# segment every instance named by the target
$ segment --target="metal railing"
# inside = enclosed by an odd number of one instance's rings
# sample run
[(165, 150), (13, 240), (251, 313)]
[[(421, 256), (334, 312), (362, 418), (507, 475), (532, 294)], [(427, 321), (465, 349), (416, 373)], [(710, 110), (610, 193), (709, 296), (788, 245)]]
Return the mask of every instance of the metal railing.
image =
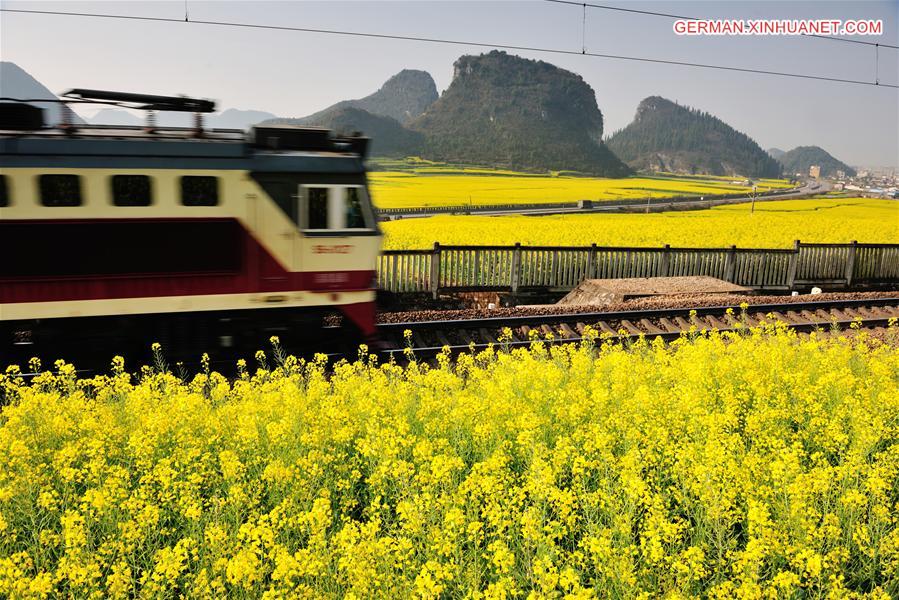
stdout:
[(709, 276), (759, 290), (790, 290), (801, 287), (849, 288), (853, 286), (899, 283), (899, 244), (807, 244), (796, 241), (792, 249), (718, 248), (629, 247), (609, 247), (593, 245), (588, 247), (554, 246), (445, 246), (435, 243), (433, 248), (425, 250), (386, 250), (378, 260), (378, 276), (381, 289), (397, 293), (424, 292), (436, 295), (440, 292), (465, 291), (505, 291), (513, 293), (538, 290), (569, 291), (586, 279), (679, 276)]

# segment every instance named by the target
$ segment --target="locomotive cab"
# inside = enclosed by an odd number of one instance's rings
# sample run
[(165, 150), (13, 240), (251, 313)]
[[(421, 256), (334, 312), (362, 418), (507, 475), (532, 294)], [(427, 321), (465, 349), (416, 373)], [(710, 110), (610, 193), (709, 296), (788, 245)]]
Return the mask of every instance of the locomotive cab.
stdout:
[[(324, 129), (257, 126), (250, 131), (202, 129), (200, 114), (215, 109), (211, 101), (74, 89), (68, 97), (150, 110), (188, 110), (197, 113), (197, 127), (186, 128), (89, 126), (35, 127), (32, 110), (18, 111), (32, 119), (24, 126), (12, 127), (6, 118), (0, 135), (0, 159), (3, 208), (0, 212), (0, 252), (11, 258), (0, 271), (0, 322), (4, 362), (21, 361), (50, 349), (62, 356), (81, 356), (86, 341), (108, 360), (115, 354), (142, 355), (132, 347), (148, 348), (154, 340), (187, 357), (202, 352), (232, 358), (238, 350), (264, 348), (270, 335), (278, 335), (288, 351), (329, 351), (336, 341), (357, 343), (374, 335), (375, 307), (374, 275), (381, 237), (368, 189), (364, 158), (369, 140), (359, 135), (339, 137)], [(335, 328), (333, 314), (343, 315), (344, 328)], [(66, 341), (77, 345), (67, 353)]]

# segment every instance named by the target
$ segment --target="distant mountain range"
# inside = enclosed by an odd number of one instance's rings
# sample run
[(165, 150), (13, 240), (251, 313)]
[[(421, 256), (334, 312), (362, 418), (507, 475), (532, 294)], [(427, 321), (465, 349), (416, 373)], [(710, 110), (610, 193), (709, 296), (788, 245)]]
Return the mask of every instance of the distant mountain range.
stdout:
[(386, 81), (379, 90), (363, 98), (354, 100), (344, 100), (311, 115), (298, 118), (278, 118), (273, 123), (297, 125), (319, 125), (328, 119), (340, 109), (349, 108), (359, 109), (372, 114), (393, 119), (400, 123), (405, 124), (420, 116), (438, 97), (436, 86), (430, 74), (424, 71), (407, 69), (401, 71)]
[[(0, 64), (0, 96), (21, 99), (38, 99), (55, 100), (57, 96), (32, 76), (16, 64), (11, 62), (3, 61)], [(61, 114), (62, 106), (59, 102), (31, 102), (45, 110), (44, 119), (46, 123), (54, 125), (63, 121)], [(84, 123), (83, 119), (76, 114), (72, 113), (69, 120), (74, 123)]]
[[(205, 114), (203, 118), (205, 127), (223, 129), (248, 129), (254, 125), (276, 117), (271, 113), (253, 110), (226, 109), (220, 113)], [(99, 125), (115, 125), (132, 126), (145, 124), (145, 119), (126, 110), (110, 108), (104, 108), (88, 119), (89, 123)], [(189, 113), (167, 112), (161, 112), (156, 115), (156, 125), (167, 127), (189, 127), (193, 125), (193, 114)]]
[(816, 165), (820, 167), (821, 177), (836, 176), (838, 170), (849, 176), (856, 176), (856, 170), (840, 161), (818, 146), (800, 146), (782, 154), (778, 159), (783, 166), (785, 174), (790, 175), (797, 173), (808, 175), (811, 166)]
[(296, 119), (275, 119), (272, 124), (318, 125), (345, 132), (358, 130), (373, 136), (373, 154), (400, 156), (414, 154), (433, 160), (470, 163), (534, 170), (573, 170), (612, 177), (626, 175), (631, 171), (602, 144), (603, 120), (592, 89), (577, 75), (541, 61), (529, 60), (494, 51), (480, 56), (464, 56), (456, 61), (454, 78), (450, 86), (439, 99), (431, 76), (421, 71), (403, 71), (390, 79), (375, 93), (359, 100), (341, 102), (315, 114)]
[(361, 99), (341, 101), (327, 108), (305, 117), (293, 118), (275, 118), (265, 121), (265, 125), (284, 125), (325, 127), (339, 133), (361, 132), (372, 139), (371, 154), (385, 156), (405, 156), (422, 153), (424, 136), (403, 126), (421, 115), (438, 97), (435, 83), (428, 72), (413, 70), (403, 70), (390, 78), (375, 92)]
[[(855, 171), (816, 146), (794, 148), (788, 153), (774, 147), (765, 152), (752, 139), (710, 114), (653, 95), (640, 102), (633, 122), (603, 142), (604, 121), (592, 88), (578, 75), (544, 62), (495, 51), (476, 56), (462, 56), (454, 63), (454, 79), (441, 96), (428, 72), (405, 69), (388, 79), (378, 90), (360, 99), (342, 101), (303, 118), (282, 118), (265, 111), (229, 109), (203, 116), (206, 127), (244, 129), (260, 123), (326, 127), (338, 133), (362, 132), (372, 138), (373, 156), (418, 156), (434, 160), (539, 171), (568, 170), (609, 177), (625, 176), (634, 170), (753, 177), (774, 177), (784, 173), (808, 173), (809, 165), (818, 164), (826, 177), (840, 170), (853, 176)], [(54, 100), (54, 94), (21, 68), (11, 62), (0, 62), (0, 96)], [(91, 124), (142, 125), (145, 120), (131, 111), (105, 107), (88, 120)], [(162, 112), (157, 115), (157, 124), (164, 126), (192, 126), (192, 114)], [(60, 121), (59, 103), (38, 102), (46, 111), (46, 121), (52, 125)], [(75, 122), (84, 123), (76, 114)]]
[(291, 119), (276, 119), (265, 122), (266, 124), (318, 126), (329, 129), (338, 134), (349, 134), (359, 132), (371, 138), (370, 153), (375, 156), (391, 156), (402, 157), (422, 154), (424, 138), (420, 133), (403, 127), (398, 121), (390, 117), (371, 113), (362, 109), (344, 105), (335, 105), (298, 123)]
[(633, 122), (607, 140), (607, 145), (633, 169), (690, 174), (703, 174), (758, 177), (778, 177), (781, 172), (781, 165), (748, 136), (734, 129), (719, 119), (706, 112), (680, 105), (659, 96), (652, 96), (643, 100), (639, 105)]
[[(24, 99), (57, 99), (58, 97), (31, 75), (13, 62), (0, 62), (0, 96)], [(257, 123), (274, 118), (274, 114), (263, 111), (228, 109), (221, 112), (204, 115), (204, 125), (211, 128), (247, 129)], [(93, 124), (135, 126), (144, 124), (144, 119), (127, 110), (112, 108), (103, 108), (88, 119), (73, 113), (73, 122), (82, 124), (87, 123)], [(162, 112), (157, 114), (157, 124), (161, 126), (178, 127), (193, 126), (193, 115), (186, 113)], [(54, 125), (61, 122), (59, 102), (34, 102), (45, 110), (45, 122)]]

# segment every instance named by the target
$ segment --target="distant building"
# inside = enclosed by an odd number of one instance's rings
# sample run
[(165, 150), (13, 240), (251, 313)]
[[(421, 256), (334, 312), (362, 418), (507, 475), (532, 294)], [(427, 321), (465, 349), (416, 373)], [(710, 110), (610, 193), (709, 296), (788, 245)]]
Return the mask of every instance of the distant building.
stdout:
[(842, 170), (837, 170), (836, 173), (836, 177), (839, 179), (844, 179), (845, 177), (846, 176), (844, 171)]
[(813, 178), (820, 178), (820, 166), (816, 165), (812, 165), (809, 169), (809, 176)]
[(834, 184), (833, 189), (835, 191), (843, 191), (844, 189), (844, 184), (840, 182), (841, 183), (838, 183)]

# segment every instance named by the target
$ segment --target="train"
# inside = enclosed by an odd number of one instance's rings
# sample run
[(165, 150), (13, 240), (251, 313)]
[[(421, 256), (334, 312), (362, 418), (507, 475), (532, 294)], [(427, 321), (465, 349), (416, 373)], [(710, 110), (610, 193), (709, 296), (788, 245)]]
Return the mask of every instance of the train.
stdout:
[[(215, 102), (193, 98), (75, 89), (63, 95), (64, 116), (71, 102), (109, 104), (148, 111), (144, 126), (77, 125), (72, 118), (51, 126), (46, 125), (41, 107), (7, 98), (0, 110), (0, 364), (20, 363), (35, 355), (47, 360), (120, 355), (143, 361), (154, 341), (175, 354), (172, 359), (195, 357), (202, 351), (229, 360), (252, 348), (266, 348), (275, 335), (286, 352), (337, 351), (375, 338), (376, 266), (382, 239), (368, 185), (365, 162), (369, 139), (357, 133), (343, 135), (319, 128), (257, 125), (247, 131), (204, 128), (203, 114), (215, 111)], [(193, 127), (156, 126), (156, 114), (162, 110), (194, 113)]]

